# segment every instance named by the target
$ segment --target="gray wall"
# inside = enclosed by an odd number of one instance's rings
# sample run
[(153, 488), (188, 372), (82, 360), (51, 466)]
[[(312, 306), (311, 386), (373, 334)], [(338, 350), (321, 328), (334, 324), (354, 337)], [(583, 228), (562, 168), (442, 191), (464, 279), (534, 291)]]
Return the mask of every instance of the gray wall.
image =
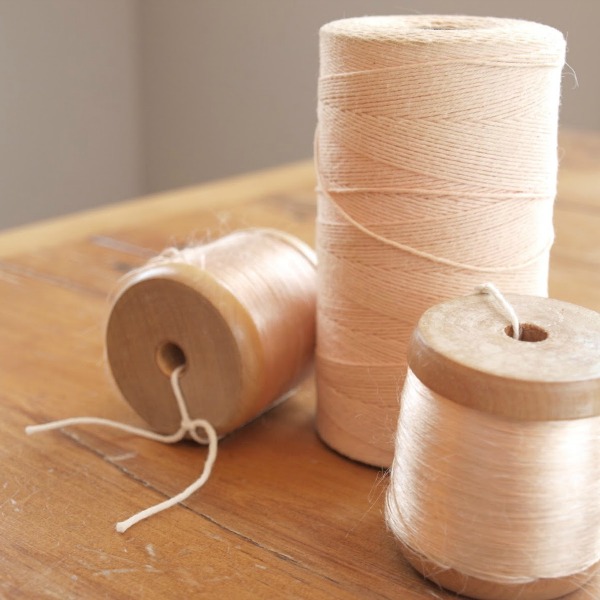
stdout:
[(143, 191), (139, 78), (139, 10), (134, 0), (0, 0), (0, 229), (17, 224), (136, 195)]
[(177, 187), (311, 156), (315, 121), (319, 26), (332, 19), (363, 14), (421, 13), (462, 13), (525, 18), (550, 24), (564, 31), (569, 43), (568, 62), (576, 71), (580, 86), (575, 88), (573, 76), (565, 70), (561, 122), (570, 127), (600, 130), (600, 79), (598, 75), (600, 2), (589, 0), (403, 0), (44, 0), (0, 0), (0, 228), (138, 195)]

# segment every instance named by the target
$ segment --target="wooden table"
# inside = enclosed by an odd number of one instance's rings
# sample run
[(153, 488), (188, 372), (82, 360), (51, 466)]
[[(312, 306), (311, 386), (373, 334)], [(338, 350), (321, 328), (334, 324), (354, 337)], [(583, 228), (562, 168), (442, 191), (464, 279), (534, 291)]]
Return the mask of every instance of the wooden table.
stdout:
[[(317, 438), (313, 425), (315, 394), (310, 380), (294, 398), (222, 441), (214, 473), (206, 486), (185, 503), (140, 524), (121, 536), (113, 530), (115, 522), (180, 491), (198, 476), (206, 450), (189, 443), (166, 446), (107, 429), (83, 427), (26, 437), (22, 430), (27, 424), (78, 415), (95, 415), (143, 425), (112, 387), (103, 358), (103, 326), (109, 310), (108, 296), (120, 276), (166, 246), (218, 236), (234, 229), (258, 225), (282, 228), (312, 243), (315, 213), (313, 167), (307, 162), (109, 207), (8, 232), (0, 237), (0, 336), (1, 474), (0, 598), (329, 598), (454, 598), (421, 579), (404, 562), (382, 520), (382, 502), (387, 483), (385, 473), (344, 459), (326, 448)], [(600, 136), (571, 133), (562, 136), (560, 192), (556, 210), (557, 241), (552, 254), (551, 295), (600, 310)], [(600, 581), (571, 597), (600, 598)]]

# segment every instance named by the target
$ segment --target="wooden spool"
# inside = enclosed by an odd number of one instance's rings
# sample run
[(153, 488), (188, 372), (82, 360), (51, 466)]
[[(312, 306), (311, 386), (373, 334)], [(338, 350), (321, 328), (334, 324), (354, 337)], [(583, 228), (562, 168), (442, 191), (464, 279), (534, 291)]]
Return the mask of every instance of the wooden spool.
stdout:
[[(191, 417), (209, 420), (221, 437), (243, 425), (271, 406), (295, 386), (311, 365), (315, 340), (316, 260), (313, 250), (295, 237), (273, 230), (255, 229), (236, 232), (199, 248), (187, 250), (188, 260), (160, 260), (130, 274), (119, 289), (110, 313), (106, 333), (106, 354), (113, 377), (123, 396), (154, 431), (170, 434), (180, 426), (180, 415), (172, 392), (169, 376), (177, 366), (186, 365), (179, 380)], [(191, 250), (196, 258), (189, 260)]]
[[(503, 418), (536, 421), (578, 419), (600, 415), (600, 315), (590, 310), (553, 299), (515, 295), (506, 295), (523, 325), (522, 341), (512, 339), (512, 329), (489, 298), (478, 295), (453, 300), (436, 305), (423, 314), (413, 335), (408, 354), (409, 367), (423, 384), (432, 391), (456, 403)], [(484, 600), (547, 600), (559, 597), (578, 589), (598, 571), (600, 561), (580, 572), (561, 578), (540, 578), (524, 584), (505, 584), (472, 577), (451, 568), (444, 568), (403, 544), (403, 551), (410, 564), (426, 577), (444, 587), (464, 595)]]

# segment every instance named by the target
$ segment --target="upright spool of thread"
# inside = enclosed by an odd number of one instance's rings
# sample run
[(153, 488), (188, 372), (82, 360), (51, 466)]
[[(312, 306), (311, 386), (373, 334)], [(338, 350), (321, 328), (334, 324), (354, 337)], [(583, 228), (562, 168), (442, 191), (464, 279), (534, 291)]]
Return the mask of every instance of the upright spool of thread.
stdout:
[(513, 339), (507, 321), (484, 296), (465, 297), (439, 304), (424, 313), (413, 335), (408, 356), (409, 370), (403, 393), (386, 513), (389, 527), (401, 543), (407, 559), (420, 572), (441, 585), (465, 595), (486, 600), (545, 600), (562, 596), (580, 587), (599, 569), (600, 553), (600, 314), (553, 299), (507, 295), (523, 325), (521, 341)]
[(550, 27), (517, 20), (440, 16), (399, 16), (350, 19), (332, 22), (321, 28), (321, 59), (316, 160), (320, 186), (317, 231), (319, 273), (317, 341), (318, 431), (326, 443), (345, 455), (373, 465), (390, 466), (393, 454), (393, 436), (398, 410), (398, 394), (406, 369), (405, 348), (412, 330), (423, 310), (441, 300), (467, 293), (481, 280), (493, 279), (504, 291), (540, 295), (547, 294), (548, 256), (553, 237), (552, 208), (556, 185), (558, 105), (565, 46), (563, 35)]
[(206, 245), (167, 252), (125, 278), (112, 307), (106, 331), (106, 354), (113, 377), (124, 397), (154, 431), (166, 434), (178, 429), (181, 416), (173, 397), (170, 380), (173, 370), (184, 365), (180, 380), (190, 418), (209, 421), (221, 437), (240, 427), (268, 408), (296, 384), (312, 363), (315, 335), (316, 261), (313, 251), (298, 239), (276, 230), (254, 229), (234, 233)]

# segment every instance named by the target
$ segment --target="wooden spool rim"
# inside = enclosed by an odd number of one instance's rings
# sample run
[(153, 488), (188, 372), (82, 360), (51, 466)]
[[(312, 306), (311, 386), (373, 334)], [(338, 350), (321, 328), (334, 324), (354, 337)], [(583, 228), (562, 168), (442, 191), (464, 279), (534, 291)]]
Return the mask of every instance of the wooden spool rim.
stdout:
[[(131, 373), (144, 371), (144, 377), (154, 382), (157, 390), (162, 389), (162, 398), (170, 398), (167, 373), (162, 370), (158, 354), (161, 345), (172, 344), (182, 349), (188, 359), (196, 365), (195, 369), (184, 369), (181, 376), (181, 386), (188, 401), (191, 418), (209, 418), (220, 436), (225, 435), (246, 423), (252, 416), (255, 400), (261, 393), (264, 369), (262, 356), (254, 350), (260, 346), (258, 331), (246, 309), (233, 294), (209, 273), (189, 264), (172, 262), (158, 265), (136, 272), (126, 279), (113, 304), (106, 330), (106, 348), (107, 360), (116, 383), (126, 399), (154, 430), (167, 434), (180, 419), (175, 402), (161, 402), (149, 407), (148, 398), (136, 393), (137, 384), (129, 379)], [(155, 324), (144, 340), (130, 341), (131, 334), (110, 325), (118, 317), (123, 299), (132, 294), (141, 295), (137, 305), (144, 302), (143, 285), (154, 287), (164, 297), (189, 298), (196, 309), (186, 311), (194, 317), (176, 328)], [(228, 339), (226, 355), (227, 380), (240, 393), (220, 396), (221, 390), (217, 388), (207, 389), (203, 384), (202, 357), (196, 344), (182, 342), (189, 328), (201, 329), (202, 324), (208, 317), (214, 330), (221, 333), (218, 338)], [(156, 356), (151, 369), (137, 366), (138, 357), (146, 354), (147, 345)], [(127, 362), (122, 354), (120, 348), (126, 342), (138, 345)], [(212, 352), (218, 354), (221, 350), (215, 347)]]
[(521, 322), (530, 324), (548, 333), (542, 341), (516, 341), (507, 334), (507, 321), (488, 296), (479, 294), (444, 302), (429, 309), (422, 315), (409, 346), (408, 365), (422, 383), (434, 392), (462, 405), (508, 418), (522, 420), (555, 420), (591, 417), (600, 415), (600, 315), (594, 311), (554, 299), (508, 294), (507, 299), (514, 307)]
[(444, 588), (478, 600), (505, 600), (515, 598), (522, 600), (551, 600), (562, 597), (579, 589), (589, 581), (600, 569), (600, 561), (582, 571), (568, 576), (550, 579), (538, 579), (524, 584), (510, 584), (494, 582), (466, 575), (454, 569), (441, 567), (402, 543), (400, 543), (402, 553), (413, 568), (423, 576)]

